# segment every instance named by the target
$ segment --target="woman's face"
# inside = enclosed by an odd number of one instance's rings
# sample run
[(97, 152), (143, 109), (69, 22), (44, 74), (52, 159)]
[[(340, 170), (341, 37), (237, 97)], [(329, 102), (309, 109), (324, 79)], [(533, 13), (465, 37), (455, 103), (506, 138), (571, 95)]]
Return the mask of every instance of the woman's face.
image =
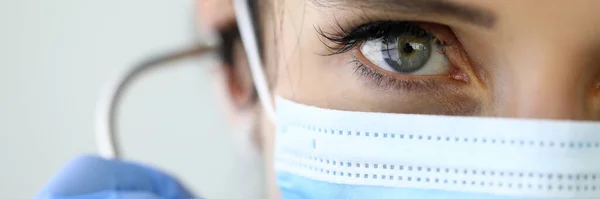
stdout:
[[(483, 1), (479, 0), (263, 0), (260, 6), (264, 60), (274, 94), (301, 103), (331, 109), (376, 112), (505, 117), (595, 120), (600, 119), (600, 13), (600, 0), (546, 1), (524, 0)], [(268, 119), (262, 117), (261, 133), (267, 162), (270, 166), (273, 135), (273, 126)]]
[[(497, 1), (464, 0), (273, 0), (260, 7), (270, 9), (262, 14), (262, 24), (265, 64), (268, 70), (274, 94), (300, 103), (331, 109), (379, 112), (504, 117), (596, 120), (600, 118), (599, 96), (600, 64), (600, 1), (592, 0), (560, 1), (509, 0)], [(263, 119), (262, 134), (267, 151), (271, 149), (273, 130), (269, 120)]]

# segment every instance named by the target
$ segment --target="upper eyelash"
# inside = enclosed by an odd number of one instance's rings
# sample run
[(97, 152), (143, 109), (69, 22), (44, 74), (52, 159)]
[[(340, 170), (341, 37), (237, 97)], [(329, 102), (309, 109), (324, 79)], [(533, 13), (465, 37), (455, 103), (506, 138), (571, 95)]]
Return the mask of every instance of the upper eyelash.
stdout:
[(442, 46), (448, 45), (445, 42), (440, 40), (436, 37), (432, 35), (427, 31), (419, 27), (418, 23), (402, 21), (380, 21), (363, 24), (350, 30), (345, 29), (338, 23), (336, 23), (338, 27), (334, 32), (325, 32), (320, 28), (316, 28), (317, 33), (322, 37), (330, 42), (321, 41), (328, 49), (330, 53), (325, 55), (332, 55), (341, 54), (347, 52), (355, 47), (363, 41), (382, 38), (388, 35), (406, 33), (410, 33), (416, 36), (429, 36), (435, 39), (435, 43)]

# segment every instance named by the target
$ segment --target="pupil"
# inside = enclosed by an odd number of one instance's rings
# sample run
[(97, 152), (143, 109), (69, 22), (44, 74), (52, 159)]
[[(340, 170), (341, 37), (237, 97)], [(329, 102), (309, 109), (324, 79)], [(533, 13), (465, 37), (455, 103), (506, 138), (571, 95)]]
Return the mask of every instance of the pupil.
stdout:
[(410, 54), (414, 52), (414, 49), (410, 43), (404, 43), (403, 48), (404, 49), (402, 49), (405, 54)]

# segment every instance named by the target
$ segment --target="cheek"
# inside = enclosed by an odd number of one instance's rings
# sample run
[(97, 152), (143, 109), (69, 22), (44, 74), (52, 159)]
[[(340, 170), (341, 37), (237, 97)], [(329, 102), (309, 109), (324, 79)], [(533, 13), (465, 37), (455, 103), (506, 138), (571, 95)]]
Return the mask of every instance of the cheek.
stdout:
[[(510, 117), (544, 118), (567, 119), (597, 119), (598, 107), (596, 102), (599, 98), (594, 93), (592, 87), (597, 78), (592, 76), (598, 74), (598, 68), (592, 60), (597, 56), (585, 52), (592, 51), (584, 44), (589, 44), (589, 40), (578, 39), (557, 35), (542, 34), (510, 33), (504, 32), (503, 36), (484, 33), (471, 35), (469, 31), (454, 30), (475, 65), (474, 69), (481, 78), (484, 86), (481, 90), (485, 91), (484, 106), (485, 112), (493, 116)], [(527, 30), (533, 32), (535, 28)]]

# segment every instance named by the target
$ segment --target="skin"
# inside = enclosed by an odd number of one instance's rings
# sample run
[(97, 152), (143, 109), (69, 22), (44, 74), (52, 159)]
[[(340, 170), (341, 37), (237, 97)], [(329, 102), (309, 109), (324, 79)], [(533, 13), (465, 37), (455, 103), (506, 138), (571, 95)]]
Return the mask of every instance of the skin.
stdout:
[[(485, 10), (495, 16), (494, 27), (482, 27), (450, 17), (439, 17), (348, 7), (316, 5), (314, 0), (267, 0), (262, 20), (264, 60), (273, 94), (302, 103), (325, 108), (356, 111), (458, 115), (521, 118), (585, 120), (599, 120), (600, 114), (598, 85), (600, 70), (600, 18), (596, 11), (600, 6), (600, 1), (588, 0), (562, 1), (558, 0), (539, 1), (525, 0), (482, 1), (478, 0), (449, 0), (455, 3)], [(316, 26), (327, 32), (334, 31), (338, 23), (345, 28), (351, 28), (346, 24), (361, 23), (366, 17), (372, 20), (425, 21), (447, 26), (454, 45), (445, 49), (450, 61), (459, 68), (462, 79), (446, 74), (434, 76), (419, 76), (391, 74), (394, 78), (411, 80), (434, 79), (441, 88), (413, 91), (391, 88), (383, 88), (367, 78), (357, 76), (353, 64), (348, 62), (361, 55), (356, 49), (342, 54), (331, 56), (318, 55), (328, 52), (321, 36), (314, 30)], [(261, 112), (260, 104), (256, 103), (256, 117), (266, 165), (272, 165), (273, 125)], [(221, 24), (234, 23), (233, 12), (223, 12), (228, 14), (203, 16), (210, 28), (219, 28)], [(220, 0), (203, 0), (198, 13), (206, 13), (210, 10), (230, 9), (232, 5)], [(248, 90), (248, 70), (241, 70), (236, 75), (240, 81), (232, 80), (228, 84), (235, 84)], [(279, 198), (273, 181), (274, 177), (272, 168), (268, 168), (267, 186), (271, 198)], [(236, 91), (230, 87), (231, 96), (236, 96)], [(374, 69), (378, 66), (366, 64)], [(229, 80), (235, 76), (230, 74)]]

